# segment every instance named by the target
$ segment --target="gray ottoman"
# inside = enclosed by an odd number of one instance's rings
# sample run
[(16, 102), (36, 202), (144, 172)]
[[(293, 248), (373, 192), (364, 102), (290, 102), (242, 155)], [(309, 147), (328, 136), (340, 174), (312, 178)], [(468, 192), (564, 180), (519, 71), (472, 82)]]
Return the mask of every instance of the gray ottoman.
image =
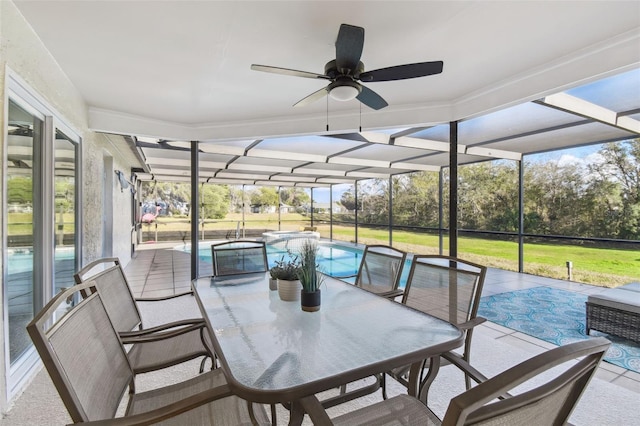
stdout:
[(640, 283), (634, 282), (620, 287), (606, 290), (598, 294), (588, 296), (586, 304), (586, 333), (589, 334), (591, 330), (595, 330), (629, 339), (636, 342), (640, 342)]

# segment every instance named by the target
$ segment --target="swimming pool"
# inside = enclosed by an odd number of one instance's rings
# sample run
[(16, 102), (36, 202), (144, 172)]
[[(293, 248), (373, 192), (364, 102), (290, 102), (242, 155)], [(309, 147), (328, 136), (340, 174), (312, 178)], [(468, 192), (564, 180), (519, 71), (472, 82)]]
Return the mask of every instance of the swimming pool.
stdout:
[[(322, 241), (318, 243), (318, 257), (319, 269), (324, 273), (331, 276), (347, 276), (357, 274), (364, 250), (357, 247), (353, 247), (334, 242), (324, 242)], [(283, 258), (288, 259), (290, 256), (286, 250), (267, 244), (266, 247), (269, 267), (274, 266), (276, 261)], [(205, 262), (212, 263), (210, 243), (201, 243), (199, 246), (199, 259)], [(400, 287), (403, 288), (408, 277), (411, 261), (407, 259), (404, 266), (400, 283)], [(190, 246), (179, 248), (190, 253)], [(353, 282), (354, 278), (345, 280)]]

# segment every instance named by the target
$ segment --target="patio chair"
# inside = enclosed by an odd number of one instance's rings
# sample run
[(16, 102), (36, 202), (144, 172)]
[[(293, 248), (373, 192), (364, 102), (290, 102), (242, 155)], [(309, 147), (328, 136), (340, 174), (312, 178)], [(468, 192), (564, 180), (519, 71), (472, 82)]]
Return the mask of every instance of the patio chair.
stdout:
[[(74, 423), (80, 423), (105, 420), (99, 424), (149, 424), (167, 420), (175, 425), (220, 424), (233, 425), (249, 423), (253, 415), (259, 424), (269, 424), (264, 407), (252, 404), (250, 414), (249, 403), (232, 394), (220, 369), (212, 370), (182, 382), (140, 393), (135, 392), (134, 373), (123, 345), (102, 301), (102, 287), (93, 292), (89, 290), (97, 283), (89, 281), (60, 292), (34, 318), (27, 326), (28, 332), (60, 396)], [(129, 400), (124, 417), (115, 417), (127, 386), (129, 390)], [(72, 307), (74, 295), (82, 291), (89, 295)]]
[[(346, 414), (331, 420), (315, 396), (306, 397), (300, 402), (315, 424), (355, 425), (395, 425), (399, 424), (414, 425), (452, 425), (483, 424), (519, 426), (528, 426), (533, 424), (556, 425), (565, 425), (611, 343), (603, 338), (594, 338), (555, 348), (527, 360), (489, 379), (451, 399), (442, 421), (421, 401), (409, 395), (400, 395)], [(460, 369), (479, 378), (481, 374), (461, 358), (447, 356), (450, 361), (457, 364)], [(518, 394), (512, 396), (509, 392), (526, 382), (522, 388), (518, 388)], [(576, 362), (577, 357), (585, 357)]]
[[(477, 312), (486, 273), (486, 267), (454, 257), (438, 255), (414, 255), (409, 275), (402, 299), (402, 303), (413, 308), (440, 318), (458, 326), (466, 334), (462, 354), (455, 352), (451, 356), (460, 356), (465, 362), (470, 362), (471, 341), (474, 327), (487, 320), (477, 316)], [(408, 366), (387, 373), (404, 385), (408, 386), (407, 375), (409, 370)], [(470, 377), (465, 375), (466, 388), (469, 389), (471, 385)], [(385, 377), (383, 381), (383, 396), (386, 400)], [(433, 374), (428, 377), (432, 380), (436, 376)]]
[(263, 241), (243, 240), (235, 240), (211, 245), (213, 265), (213, 276), (219, 276), (241, 274), (247, 273), (266, 272), (268, 268), (265, 243)]
[[(80, 284), (90, 280), (95, 283), (95, 287), (82, 290), (81, 294), (86, 297), (99, 288), (102, 300), (113, 323), (124, 343), (131, 346), (128, 352), (134, 373), (144, 373), (164, 368), (203, 356), (200, 368), (202, 373), (207, 358), (215, 359), (211, 351), (204, 341), (206, 335), (205, 324), (192, 292), (188, 292), (160, 298), (134, 298), (127, 280), (118, 258), (103, 258), (91, 262), (74, 275), (75, 283)], [(152, 320), (156, 326), (145, 328), (138, 304)]]
[(402, 290), (398, 288), (402, 272), (406, 257), (406, 252), (384, 245), (366, 245), (357, 274), (348, 276), (340, 276), (335, 278), (343, 279), (355, 277), (355, 285), (366, 290), (388, 298), (393, 299), (403, 294)]

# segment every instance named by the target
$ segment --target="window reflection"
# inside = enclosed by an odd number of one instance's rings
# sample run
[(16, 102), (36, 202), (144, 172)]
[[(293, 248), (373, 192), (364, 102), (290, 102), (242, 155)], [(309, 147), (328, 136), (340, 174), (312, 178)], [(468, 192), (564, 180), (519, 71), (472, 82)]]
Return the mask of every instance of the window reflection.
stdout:
[(10, 100), (8, 114), (7, 209), (7, 240), (8, 254), (6, 286), (7, 290), (9, 333), (10, 359), (11, 365), (32, 345), (25, 328), (27, 323), (33, 318), (36, 295), (34, 291), (34, 223), (33, 217), (34, 205), (34, 168), (38, 168), (35, 152), (42, 142), (42, 121), (29, 113)]

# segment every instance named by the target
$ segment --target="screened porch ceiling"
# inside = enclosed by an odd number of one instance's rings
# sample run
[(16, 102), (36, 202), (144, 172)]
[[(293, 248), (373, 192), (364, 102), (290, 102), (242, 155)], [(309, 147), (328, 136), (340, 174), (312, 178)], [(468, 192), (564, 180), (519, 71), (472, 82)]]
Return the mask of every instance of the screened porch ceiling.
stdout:
[[(177, 1), (145, 2), (100, 0), (88, 2), (67, 0), (49, 1), (15, 0), (3, 3), (8, 22), (19, 22), (21, 14), (51, 55), (52, 62), (42, 62), (43, 70), (59, 66), (87, 106), (87, 126), (91, 131), (125, 136), (110, 139), (132, 168), (145, 168), (139, 179), (191, 179), (190, 156), (182, 141), (200, 141), (200, 179), (227, 183), (318, 186), (422, 170), (436, 170), (448, 164), (449, 121), (459, 121), (459, 164), (498, 158), (516, 158), (529, 153), (631, 137), (638, 133), (638, 69), (640, 65), (640, 3), (621, 0), (597, 1), (342, 1), (316, 0), (294, 1)], [(253, 71), (252, 63), (318, 73), (336, 56), (335, 40), (342, 23), (363, 27), (365, 36), (361, 59), (366, 71), (425, 61), (444, 61), (443, 73), (422, 78), (365, 83), (390, 105), (375, 111), (355, 101), (320, 100), (294, 109), (294, 103), (326, 86), (326, 81)], [(595, 82), (603, 79), (610, 84), (605, 90)], [(7, 49), (21, 48), (21, 43), (8, 43)], [(30, 58), (28, 49), (18, 55)]]
[[(354, 133), (299, 136), (282, 138), (218, 141), (199, 141), (199, 181), (219, 184), (324, 187), (372, 178), (386, 179), (393, 175), (421, 171), (437, 171), (449, 165), (449, 123), (429, 127), (370, 130)], [(559, 93), (467, 120), (458, 122), (458, 165), (497, 159), (521, 160), (524, 155), (594, 144), (636, 138), (640, 133), (640, 68)], [(191, 142), (141, 138), (129, 139), (135, 144), (146, 166), (144, 171), (136, 173), (139, 180), (191, 181)]]

